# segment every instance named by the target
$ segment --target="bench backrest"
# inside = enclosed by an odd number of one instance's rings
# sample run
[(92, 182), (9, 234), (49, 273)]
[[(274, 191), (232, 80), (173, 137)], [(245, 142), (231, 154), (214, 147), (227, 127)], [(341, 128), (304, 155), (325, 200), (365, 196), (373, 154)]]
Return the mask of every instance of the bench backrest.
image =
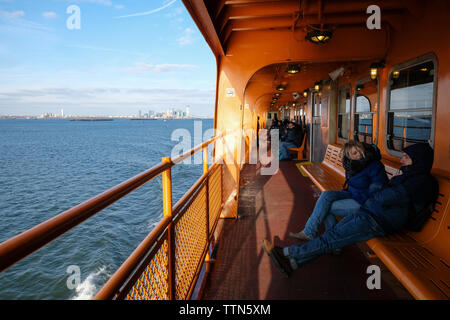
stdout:
[[(345, 171), (342, 165), (342, 161), (340, 155), (341, 148), (337, 146), (328, 144), (327, 148), (326, 153), (322, 164), (332, 169), (341, 175), (345, 177)], [(399, 169), (393, 165), (388, 164), (383, 160), (382, 161), (384, 165), (386, 173), (389, 179), (396, 175), (400, 173)]]
[(322, 164), (325, 165), (336, 172), (337, 173), (345, 177), (345, 171), (343, 167), (342, 166), (342, 160), (340, 154), (341, 147), (340, 149), (340, 147), (329, 144), (327, 147), (326, 153), (323, 161)]

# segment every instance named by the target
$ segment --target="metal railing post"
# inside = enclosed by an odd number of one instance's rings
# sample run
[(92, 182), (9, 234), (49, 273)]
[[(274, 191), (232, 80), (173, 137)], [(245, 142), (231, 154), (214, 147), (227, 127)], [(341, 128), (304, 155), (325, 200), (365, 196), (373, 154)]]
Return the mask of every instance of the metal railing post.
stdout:
[[(176, 288), (175, 279), (175, 237), (173, 225), (173, 222), (170, 222), (168, 228), (168, 287), (169, 293), (168, 295), (170, 300), (175, 300), (175, 292)], [(163, 211), (164, 217), (172, 218), (172, 187), (171, 172), (171, 168), (169, 168), (162, 172), (163, 205)], [(169, 157), (162, 158), (162, 163), (171, 163), (171, 158)]]
[[(211, 262), (210, 255), (210, 234), (209, 230), (210, 226), (209, 227), (210, 215), (210, 211), (209, 206), (210, 208), (209, 199), (209, 180), (210, 176), (206, 176), (206, 185), (205, 183), (206, 190), (206, 234), (207, 248), (207, 252), (205, 258), (205, 271), (208, 272), (210, 271), (210, 260)], [(208, 146), (204, 146), (206, 147), (203, 147), (203, 173), (204, 175), (208, 175)]]

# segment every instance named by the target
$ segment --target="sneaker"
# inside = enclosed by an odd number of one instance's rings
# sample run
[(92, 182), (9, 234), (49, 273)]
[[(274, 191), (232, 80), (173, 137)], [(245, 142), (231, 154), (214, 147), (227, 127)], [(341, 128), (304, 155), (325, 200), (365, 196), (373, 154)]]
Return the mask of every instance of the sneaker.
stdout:
[(263, 240), (262, 245), (264, 251), (268, 254), (272, 261), (286, 277), (289, 277), (293, 270), (292, 270), (289, 259), (284, 256), (282, 248), (278, 247), (275, 247), (271, 242), (267, 240)]
[(308, 236), (302, 231), (301, 232), (295, 233), (290, 232), (289, 235), (290, 237), (300, 240), (304, 241), (308, 241), (312, 239)]

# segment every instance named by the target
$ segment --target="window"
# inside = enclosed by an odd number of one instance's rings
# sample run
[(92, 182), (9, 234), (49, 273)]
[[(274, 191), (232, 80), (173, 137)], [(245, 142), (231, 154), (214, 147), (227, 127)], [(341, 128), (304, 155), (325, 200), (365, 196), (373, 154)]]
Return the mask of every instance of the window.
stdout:
[(354, 120), (354, 140), (362, 142), (371, 143), (369, 144), (375, 143), (376, 138), (377, 122), (378, 92), (378, 85), (377, 80), (365, 79), (357, 83), (355, 92), (356, 94)]
[(390, 83), (389, 106), (387, 118), (387, 144), (389, 150), (398, 151), (411, 144), (422, 142), (432, 142), (434, 98), (435, 82), (435, 63), (429, 60), (404, 68), (394, 69), (391, 73), (389, 78)]
[(338, 113), (338, 138), (346, 140), (350, 139), (349, 138), (350, 124), (350, 102), (351, 96), (350, 87), (347, 86), (339, 90)]

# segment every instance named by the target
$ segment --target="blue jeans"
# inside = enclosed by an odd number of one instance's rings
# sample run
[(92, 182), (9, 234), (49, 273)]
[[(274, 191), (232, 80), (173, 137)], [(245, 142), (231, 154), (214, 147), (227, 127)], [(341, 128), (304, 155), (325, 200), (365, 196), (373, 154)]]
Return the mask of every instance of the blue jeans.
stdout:
[(370, 215), (361, 209), (359, 212), (348, 215), (333, 227), (325, 232), (319, 237), (313, 239), (303, 244), (290, 246), (283, 249), (284, 254), (289, 258), (292, 268), (296, 269), (317, 258), (320, 256), (355, 243), (368, 240), (372, 238), (385, 236), (384, 231)]
[(292, 158), (292, 156), (290, 152), (287, 150), (290, 148), (294, 148), (298, 147), (292, 142), (281, 141), (280, 144), (279, 149), (280, 147), (279, 154), (279, 160), (288, 160)]
[(330, 229), (337, 223), (336, 216), (346, 216), (355, 213), (359, 210), (361, 205), (355, 200), (352, 197), (351, 193), (347, 191), (343, 191), (327, 190), (322, 193), (316, 203), (313, 211), (307, 222), (303, 231), (310, 239), (315, 237), (322, 222), (324, 222), (326, 230)]

